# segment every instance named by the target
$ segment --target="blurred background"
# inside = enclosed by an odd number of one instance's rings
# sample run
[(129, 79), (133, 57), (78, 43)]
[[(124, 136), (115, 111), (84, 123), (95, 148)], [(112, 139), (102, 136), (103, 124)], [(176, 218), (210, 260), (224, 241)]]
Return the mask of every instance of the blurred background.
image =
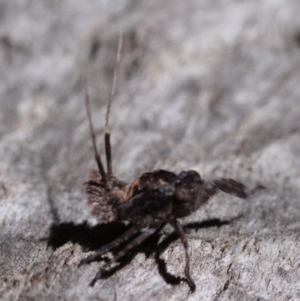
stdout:
[[(60, 298), (118, 300), (122, 294), (123, 300), (147, 298), (178, 300), (184, 296), (190, 300), (271, 300), (298, 300), (300, 296), (298, 259), (296, 255), (299, 247), (300, 129), (300, 2), (296, 0), (243, 1), (169, 0), (162, 1), (108, 0), (46, 0), (0, 0), (0, 204), (1, 246), (0, 273), (4, 279), (0, 287), (4, 300), (46, 299), (53, 300)], [(96, 221), (89, 215), (83, 185), (91, 168), (96, 168), (85, 109), (82, 76), (86, 73), (93, 117), (100, 149), (103, 155), (104, 116), (111, 86), (114, 61), (120, 29), (125, 34), (116, 93), (111, 112), (113, 166), (115, 174), (123, 180), (131, 181), (141, 173), (161, 168), (176, 172), (195, 168), (205, 179), (226, 176), (242, 181), (251, 188), (262, 185), (268, 189), (258, 192), (247, 204), (228, 196), (218, 197), (186, 221), (198, 221), (210, 219), (230, 220), (242, 215), (241, 219), (224, 227), (191, 232), (192, 270), (199, 290), (190, 296), (184, 283), (173, 287), (159, 275), (153, 258), (137, 257), (131, 265), (100, 284), (95, 290), (87, 289), (87, 283), (97, 269), (97, 265), (76, 269), (83, 254), (78, 245), (69, 243), (54, 252), (46, 247), (51, 225), (68, 222), (82, 225), (85, 221), (94, 226)], [(168, 268), (175, 275), (182, 273), (183, 253), (177, 240), (172, 250), (164, 253)], [(220, 255), (227, 242), (230, 246), (228, 262)], [(235, 272), (227, 273), (229, 265), (235, 267)], [(171, 258), (180, 258), (173, 265)], [(245, 269), (245, 262), (252, 262)]]

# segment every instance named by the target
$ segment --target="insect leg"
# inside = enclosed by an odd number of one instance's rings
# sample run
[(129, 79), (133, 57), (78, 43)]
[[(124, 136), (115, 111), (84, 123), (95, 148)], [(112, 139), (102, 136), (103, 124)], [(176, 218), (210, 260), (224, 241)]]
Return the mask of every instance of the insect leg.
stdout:
[(171, 220), (170, 223), (176, 231), (180, 238), (182, 242), (184, 248), (185, 254), (186, 263), (185, 270), (185, 275), (189, 286), (192, 292), (194, 292), (196, 288), (196, 286), (190, 274), (190, 264), (188, 248), (188, 241), (186, 237), (186, 235), (182, 226), (178, 220)]
[(142, 228), (147, 226), (151, 223), (150, 220), (145, 219), (142, 223), (138, 223), (134, 225), (124, 233), (116, 239), (110, 243), (107, 244), (103, 246), (99, 249), (93, 254), (82, 260), (80, 262), (79, 266), (83, 264), (87, 264), (91, 262), (95, 261), (107, 252), (117, 247), (122, 243), (129, 239), (134, 235), (138, 233)]
[(94, 286), (94, 285), (98, 279), (100, 279), (104, 271), (112, 264), (117, 261), (122, 257), (129, 251), (135, 247), (139, 245), (146, 239), (153, 234), (156, 230), (157, 229), (151, 228), (150, 228), (141, 233), (141, 234), (126, 245), (123, 250), (119, 251), (112, 259), (99, 270), (92, 281), (91, 280), (90, 286)]
[(114, 248), (118, 247), (119, 245), (127, 240), (139, 231), (140, 230), (135, 227), (134, 226), (128, 230), (119, 237), (110, 243), (107, 244), (103, 246), (99, 249), (93, 254), (84, 259), (81, 260), (79, 266), (83, 264), (87, 264), (97, 260), (99, 258), (104, 254), (108, 252)]

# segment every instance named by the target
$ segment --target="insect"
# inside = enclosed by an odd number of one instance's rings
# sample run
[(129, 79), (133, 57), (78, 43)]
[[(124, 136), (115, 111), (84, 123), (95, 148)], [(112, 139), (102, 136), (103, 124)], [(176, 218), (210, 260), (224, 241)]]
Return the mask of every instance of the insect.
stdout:
[(117, 54), (114, 69), (114, 76), (106, 114), (105, 133), (105, 147), (107, 171), (105, 170), (96, 145), (96, 138), (90, 111), (89, 98), (85, 82), (85, 101), (95, 158), (99, 170), (91, 170), (86, 188), (87, 198), (91, 213), (101, 223), (107, 223), (115, 221), (129, 222), (131, 226), (125, 233), (110, 243), (101, 247), (92, 255), (82, 260), (79, 264), (85, 264), (95, 261), (109, 251), (130, 240), (125, 246), (123, 250), (119, 251), (115, 256), (102, 266), (90, 283), (90, 287), (94, 285), (107, 269), (132, 249), (140, 244), (166, 223), (170, 224), (176, 231), (183, 245), (185, 254), (185, 276), (191, 291), (195, 291), (196, 285), (190, 274), (190, 267), (187, 237), (181, 224), (178, 219), (188, 216), (202, 206), (213, 196), (220, 191), (245, 199), (249, 196), (243, 184), (228, 178), (221, 178), (207, 182), (202, 179), (198, 172), (193, 170), (183, 171), (177, 174), (166, 170), (157, 170), (145, 173), (132, 182), (121, 181), (113, 174), (109, 122), (110, 107), (113, 99), (122, 44), (122, 36), (120, 34)]

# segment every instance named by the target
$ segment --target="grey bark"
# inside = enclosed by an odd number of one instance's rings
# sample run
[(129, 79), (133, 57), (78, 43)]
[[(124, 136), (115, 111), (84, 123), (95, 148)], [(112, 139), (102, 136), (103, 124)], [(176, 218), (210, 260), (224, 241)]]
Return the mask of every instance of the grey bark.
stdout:
[[(298, 0), (254, 1), (170, 1), (85, 1), (1, 0), (0, 5), (0, 220), (1, 229), (0, 244), (0, 300), (245, 300), (300, 300), (300, 260), (299, 256), (300, 202), (299, 197), (300, 177), (300, 5)], [(102, 262), (77, 268), (79, 261), (90, 253), (73, 237), (84, 239), (85, 232), (76, 233), (81, 229), (97, 229), (86, 205), (84, 186), (89, 170), (95, 167), (85, 111), (81, 78), (86, 69), (94, 121), (102, 151), (105, 108), (109, 93), (119, 28), (124, 31), (124, 45), (116, 96), (112, 105), (111, 122), (114, 171), (119, 178), (130, 181), (143, 172), (163, 168), (177, 172), (194, 168), (206, 179), (227, 176), (243, 182), (251, 189), (260, 184), (268, 189), (256, 191), (251, 199), (245, 201), (220, 193), (204, 207), (183, 221), (189, 238), (192, 275), (197, 285), (196, 293), (190, 294), (187, 283), (169, 284), (160, 269), (165, 265), (170, 278), (183, 277), (184, 253), (179, 240), (173, 240), (158, 256), (154, 246), (147, 258), (142, 250), (125, 266), (108, 278), (98, 281), (94, 288), (87, 286)], [(74, 233), (55, 249), (47, 245), (52, 225), (60, 226), (68, 224)], [(173, 231), (168, 227), (162, 231), (161, 242)]]

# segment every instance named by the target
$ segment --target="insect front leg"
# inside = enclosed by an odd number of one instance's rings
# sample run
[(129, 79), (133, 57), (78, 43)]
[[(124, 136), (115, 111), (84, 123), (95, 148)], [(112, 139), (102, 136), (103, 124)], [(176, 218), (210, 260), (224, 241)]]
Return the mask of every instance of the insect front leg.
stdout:
[(107, 244), (103, 246), (95, 252), (95, 253), (80, 261), (79, 266), (90, 263), (97, 260), (98, 259), (103, 255), (113, 249), (119, 246), (119, 245), (127, 240), (139, 231), (140, 228), (133, 226), (119, 237), (110, 243)]
[(104, 254), (117, 247), (124, 242), (128, 240), (142, 229), (150, 226), (152, 222), (152, 218), (145, 218), (144, 220), (140, 222), (135, 224), (129, 229), (124, 233), (116, 239), (110, 243), (107, 244), (103, 246), (95, 252), (95, 253), (80, 261), (79, 266), (83, 264), (87, 264), (97, 260), (98, 259)]
[(120, 251), (99, 270), (92, 281), (91, 280), (90, 286), (94, 286), (97, 280), (101, 278), (103, 274), (113, 263), (117, 261), (132, 249), (137, 246), (139, 245), (156, 231), (156, 228), (149, 228), (145, 230), (140, 234), (140, 235), (135, 238), (125, 246), (123, 250)]
[(189, 286), (191, 291), (194, 292), (196, 288), (195, 282), (193, 280), (190, 274), (190, 261), (189, 256), (188, 243), (186, 235), (182, 226), (178, 220), (172, 220), (168, 222), (173, 226), (180, 238), (184, 248), (185, 254), (186, 263), (185, 268), (185, 275)]

